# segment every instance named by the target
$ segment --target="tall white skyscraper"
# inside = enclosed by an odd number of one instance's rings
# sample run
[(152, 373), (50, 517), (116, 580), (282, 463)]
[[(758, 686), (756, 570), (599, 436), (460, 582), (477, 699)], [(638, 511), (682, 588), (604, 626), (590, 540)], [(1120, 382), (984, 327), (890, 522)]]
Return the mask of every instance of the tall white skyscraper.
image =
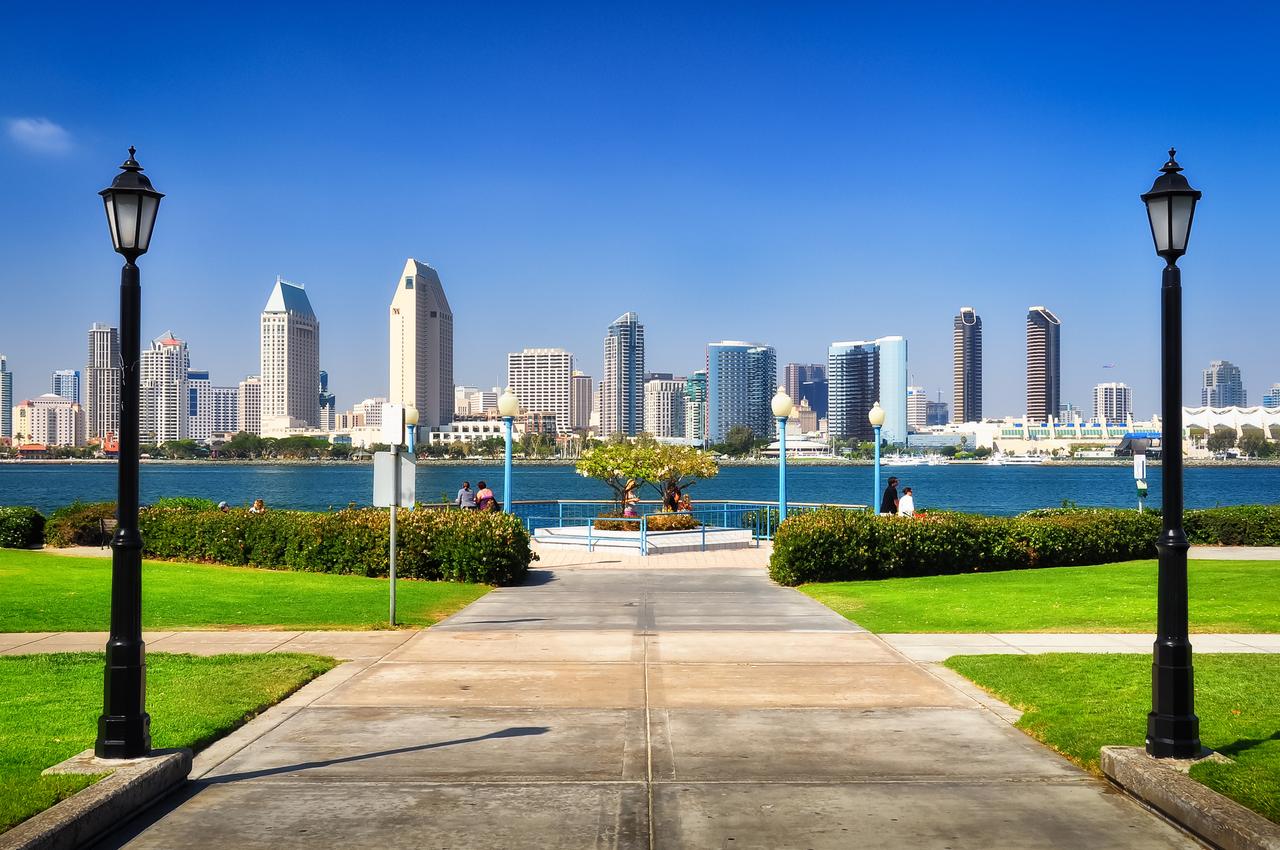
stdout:
[(590, 424), (594, 393), (592, 377), (576, 370), (571, 377), (571, 427), (576, 430), (589, 428)]
[(909, 431), (920, 431), (928, 424), (928, 399), (923, 387), (910, 385), (907, 389), (907, 423)]
[(88, 357), (84, 378), (84, 400), (87, 438), (117, 437), (119, 430), (121, 360), (118, 328), (95, 322), (88, 331)]
[(453, 357), (453, 316), (438, 274), (430, 265), (410, 258), (397, 282), (389, 313), (390, 331), (390, 402), (418, 408), (420, 427), (440, 426), (451, 421), (454, 404)]
[(140, 438), (157, 444), (189, 438), (190, 387), (189, 382), (189, 356), (186, 343), (173, 335), (172, 331), (167, 331), (152, 341), (151, 347), (141, 353), (140, 373), (141, 415)]
[(882, 429), (882, 438), (892, 444), (905, 444), (908, 430), (907, 415), (908, 353), (907, 341), (901, 336), (887, 336), (875, 340), (879, 353), (880, 384), (879, 401), (885, 413), (885, 420)]
[(51, 393), (77, 403), (81, 403), (81, 373), (77, 370), (57, 370), (52, 373), (51, 380)]
[(600, 389), (600, 434), (606, 436), (618, 433), (634, 436), (644, 431), (644, 393), (645, 355), (644, 328), (635, 312), (626, 312), (609, 325), (604, 343), (604, 366)]
[(705, 445), (706, 427), (707, 374), (705, 369), (693, 372), (685, 382), (685, 427), (684, 436), (698, 445)]
[(303, 287), (278, 278), (260, 319), (261, 409), (262, 426), (289, 427), (287, 419), (304, 426), (316, 426), (319, 422), (319, 323)]
[(1093, 390), (1094, 420), (1100, 423), (1125, 423), (1132, 419), (1133, 407), (1131, 390), (1125, 383), (1110, 382), (1096, 385)]
[(756, 343), (736, 341), (721, 341), (707, 344), (706, 395), (706, 441), (712, 444), (723, 443), (733, 426), (746, 426), (760, 439), (774, 436), (776, 425), (769, 403), (777, 389), (776, 353), (773, 347)]
[(896, 444), (905, 443), (908, 428), (907, 393), (907, 342), (902, 336), (889, 336), (870, 341), (852, 341), (831, 343), (828, 354), (829, 408), (829, 432), (840, 439), (856, 438), (861, 441), (871, 441), (874, 433), (867, 416), (877, 400), (886, 414), (881, 431), (881, 439)]
[(644, 419), (646, 431), (656, 437), (672, 438), (685, 436), (686, 394), (686, 380), (682, 378), (673, 380), (659, 379), (651, 380), (645, 383), (645, 410)]
[(261, 435), (262, 391), (262, 384), (259, 376), (249, 376), (238, 384), (237, 391), (237, 430), (256, 435)]
[(14, 434), (12, 418), (13, 398), (13, 373), (9, 371), (6, 357), (0, 353), (0, 438), (12, 438)]
[(1242, 379), (1240, 368), (1229, 361), (1216, 360), (1211, 362), (1210, 367), (1204, 370), (1201, 397), (1201, 406), (1210, 407), (1218, 407), (1247, 406), (1247, 394)]
[(551, 415), (555, 417), (556, 430), (561, 433), (572, 431), (572, 392), (573, 354), (559, 348), (534, 348), (508, 354), (508, 383), (519, 400), (523, 410), (529, 414)]

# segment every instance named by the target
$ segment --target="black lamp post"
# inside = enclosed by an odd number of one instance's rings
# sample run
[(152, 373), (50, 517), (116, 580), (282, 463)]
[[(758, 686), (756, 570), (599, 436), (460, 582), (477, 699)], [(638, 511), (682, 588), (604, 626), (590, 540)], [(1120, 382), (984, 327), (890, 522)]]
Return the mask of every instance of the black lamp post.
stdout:
[(141, 588), (142, 540), (139, 528), (140, 277), (136, 259), (147, 251), (162, 194), (156, 191), (135, 158), (133, 146), (110, 187), (101, 191), (115, 250), (126, 258), (121, 275), (120, 304), (121, 383), (120, 390), (120, 431), (118, 439), (118, 474), (117, 527), (111, 546), (113, 551), (110, 636), (106, 648), (104, 710), (99, 720), (95, 754), (102, 758), (132, 758), (146, 755), (151, 750), (150, 719), (145, 710), (145, 647), (141, 633)]
[(1157, 544), (1159, 559), (1157, 633), (1154, 649), (1152, 680), (1152, 709), (1148, 716), (1146, 750), (1152, 757), (1195, 758), (1201, 753), (1198, 719), (1194, 712), (1192, 650), (1188, 635), (1187, 553), (1189, 546), (1183, 527), (1182, 384), (1182, 310), (1181, 275), (1176, 260), (1185, 253), (1195, 208), (1202, 192), (1191, 188), (1174, 158), (1176, 151), (1170, 148), (1168, 161), (1149, 192), (1140, 196), (1147, 207), (1157, 254), (1167, 262), (1162, 277), (1162, 502), (1163, 530)]

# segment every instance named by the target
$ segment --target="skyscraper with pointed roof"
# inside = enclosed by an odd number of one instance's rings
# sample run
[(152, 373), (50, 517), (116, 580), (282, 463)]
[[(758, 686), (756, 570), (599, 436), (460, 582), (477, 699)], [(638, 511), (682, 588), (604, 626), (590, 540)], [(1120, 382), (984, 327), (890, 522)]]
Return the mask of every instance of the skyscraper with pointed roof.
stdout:
[(389, 314), (389, 352), (390, 374), (389, 400), (393, 403), (417, 407), (420, 427), (440, 426), (451, 422), (454, 404), (453, 353), (453, 316), (438, 273), (428, 264), (409, 257), (397, 282)]
[(175, 337), (172, 331), (168, 331), (153, 340), (150, 348), (142, 352), (140, 365), (141, 439), (157, 444), (190, 438), (189, 415), (189, 355), (186, 343)]
[(262, 430), (266, 433), (271, 427), (314, 426), (319, 425), (319, 323), (303, 286), (278, 278), (260, 318), (260, 365)]
[(618, 433), (634, 436), (644, 431), (644, 391), (645, 359), (644, 327), (639, 321), (637, 312), (627, 312), (615, 319), (608, 328), (604, 343), (604, 365), (600, 388), (600, 434), (606, 436)]

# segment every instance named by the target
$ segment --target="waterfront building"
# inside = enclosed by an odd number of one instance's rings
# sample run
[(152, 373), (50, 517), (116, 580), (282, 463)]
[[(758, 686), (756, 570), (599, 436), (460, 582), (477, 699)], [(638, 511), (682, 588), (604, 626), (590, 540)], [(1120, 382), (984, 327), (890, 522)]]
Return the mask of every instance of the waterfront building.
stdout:
[(685, 438), (686, 412), (686, 391), (687, 381), (683, 378), (664, 379), (658, 378), (645, 382), (645, 399), (644, 420), (647, 432), (658, 438), (676, 437)]
[(1262, 400), (1262, 407), (1271, 409), (1280, 408), (1280, 383), (1274, 383), (1268, 392), (1263, 395)]
[(572, 382), (574, 358), (571, 353), (559, 348), (529, 348), (518, 352), (509, 353), (507, 357), (508, 385), (517, 397), (524, 412), (554, 416), (559, 432), (572, 431)]
[(79, 404), (82, 404), (81, 391), (81, 374), (79, 370), (55, 370), (51, 376), (51, 393)]
[(11, 408), (14, 444), (39, 444), (47, 446), (82, 446), (86, 444), (84, 415), (80, 404), (65, 398), (49, 393), (30, 400), (24, 400)]
[(382, 424), (382, 413), (383, 405), (387, 403), (389, 399), (382, 397), (368, 398), (353, 406), (352, 413), (357, 416), (362, 424), (367, 427), (380, 428)]
[(790, 398), (797, 403), (804, 398), (802, 386), (807, 383), (826, 381), (826, 364), (815, 363), (809, 364), (789, 363), (784, 366), (782, 385)]
[(874, 432), (867, 418), (873, 404), (878, 400), (885, 413), (885, 420), (881, 430), (881, 439), (892, 444), (905, 444), (908, 428), (907, 399), (907, 342), (902, 336), (887, 336), (871, 341), (832, 342), (828, 352), (828, 374), (829, 390), (828, 421), (831, 434), (840, 439), (873, 440)]
[(983, 405), (982, 321), (973, 307), (962, 307), (953, 320), (953, 400), (952, 411), (956, 422), (980, 421), (983, 417)]
[(0, 354), (0, 438), (11, 439), (14, 435), (12, 416), (13, 400), (13, 374), (8, 368), (6, 355)]
[(1125, 383), (1109, 382), (1096, 385), (1093, 390), (1093, 421), (1101, 423), (1124, 423), (1132, 420), (1133, 410), (1131, 389)]
[(607, 437), (617, 433), (633, 436), (644, 431), (644, 398), (643, 377), (645, 373), (645, 353), (644, 328), (635, 312), (627, 312), (620, 316), (608, 327), (604, 343), (604, 366), (600, 389), (600, 434)]
[(102, 323), (93, 323), (88, 332), (88, 357), (84, 378), (84, 401), (87, 437), (105, 442), (113, 441), (118, 434), (119, 424), (121, 365), (120, 345), (118, 329)]
[(170, 330), (153, 340), (149, 348), (141, 352), (140, 373), (141, 419), (140, 436), (143, 441), (157, 444), (189, 438), (190, 388), (188, 374), (190, 370), (189, 353), (185, 341), (176, 338)]
[(313, 427), (320, 421), (317, 388), (319, 384), (320, 325), (303, 286), (278, 278), (260, 318), (260, 345), (261, 425), (266, 430), (270, 420), (272, 427)]
[(390, 402), (418, 408), (420, 427), (435, 427), (451, 421), (454, 401), (453, 350), (453, 315), (437, 272), (428, 264), (409, 258), (397, 282), (390, 308)]
[(238, 387), (212, 385), (208, 371), (190, 370), (187, 375), (189, 400), (188, 421), (188, 437), (199, 442), (208, 442), (216, 434), (233, 434), (239, 430), (238, 401)]
[(769, 438), (775, 435), (776, 426), (769, 403), (776, 391), (777, 383), (776, 354), (773, 347), (757, 343), (737, 341), (721, 341), (707, 344), (706, 441), (711, 444), (723, 443), (733, 426), (745, 426), (759, 438)]
[[(479, 421), (456, 421), (427, 429), (426, 438), (430, 444), (472, 443), (494, 438), (505, 440), (504, 424), (499, 418)], [(526, 423), (518, 417), (513, 423), (513, 440), (517, 440), (525, 433)]]
[(1202, 407), (1247, 407), (1247, 395), (1242, 379), (1240, 368), (1229, 361), (1215, 360), (1203, 372), (1203, 379), (1200, 403)]
[(571, 411), (570, 418), (570, 426), (573, 431), (590, 428), (593, 396), (592, 377), (576, 370), (571, 375), (570, 402)]
[(237, 392), (237, 424), (238, 430), (257, 435), (261, 435), (262, 407), (262, 387), (260, 376), (250, 376), (238, 383)]
[(318, 425), (320, 429), (330, 431), (334, 430), (336, 423), (336, 395), (329, 391), (328, 373), (322, 369), (319, 374), (319, 421)]
[(1058, 412), (1061, 398), (1060, 349), (1061, 320), (1044, 306), (1033, 306), (1028, 309), (1027, 324), (1027, 374), (1026, 378), (1027, 404), (1026, 414), (1028, 419), (1046, 422)]
[(685, 426), (684, 435), (691, 445), (705, 445), (706, 427), (707, 374), (705, 370), (696, 370), (685, 381)]
[(926, 410), (926, 427), (944, 425), (948, 423), (949, 419), (948, 404), (940, 400), (932, 400), (926, 402), (925, 406)]
[(919, 431), (928, 425), (928, 413), (927, 408), (929, 401), (923, 387), (917, 386), (907, 386), (907, 425), (909, 431)]

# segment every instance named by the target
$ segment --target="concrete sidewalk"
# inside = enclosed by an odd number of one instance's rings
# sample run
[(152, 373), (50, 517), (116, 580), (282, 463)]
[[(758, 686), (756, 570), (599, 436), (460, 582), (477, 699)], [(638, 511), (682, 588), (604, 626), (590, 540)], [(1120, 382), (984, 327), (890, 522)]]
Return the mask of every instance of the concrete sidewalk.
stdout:
[(936, 675), (806, 596), (771, 584), (758, 569), (536, 569), (525, 587), (495, 590), (438, 626), (417, 634), (378, 661), (357, 661), (331, 672), (200, 756), (189, 789), (108, 839), (102, 847), (163, 848), (553, 848), (1159, 848), (1200, 846), (1169, 825), (1019, 732), (940, 673)]
[[(142, 633), (148, 652), (166, 652), (208, 655), (231, 653), (296, 652), (324, 655), (347, 660), (375, 660), (381, 658), (418, 634), (417, 630), (337, 631), (206, 630), (196, 631), (159, 631)], [(0, 633), (0, 655), (61, 652), (103, 651), (108, 638), (107, 632), (61, 632), (57, 633)]]
[[(999, 654), (1038, 654), (1052, 652), (1092, 653), (1152, 653), (1155, 634), (1073, 633), (943, 633), (935, 634), (911, 633), (907, 634), (880, 634), (880, 638), (911, 660), (923, 662), (941, 661), (954, 655)], [(1191, 634), (1193, 653), (1280, 653), (1280, 634)]]

